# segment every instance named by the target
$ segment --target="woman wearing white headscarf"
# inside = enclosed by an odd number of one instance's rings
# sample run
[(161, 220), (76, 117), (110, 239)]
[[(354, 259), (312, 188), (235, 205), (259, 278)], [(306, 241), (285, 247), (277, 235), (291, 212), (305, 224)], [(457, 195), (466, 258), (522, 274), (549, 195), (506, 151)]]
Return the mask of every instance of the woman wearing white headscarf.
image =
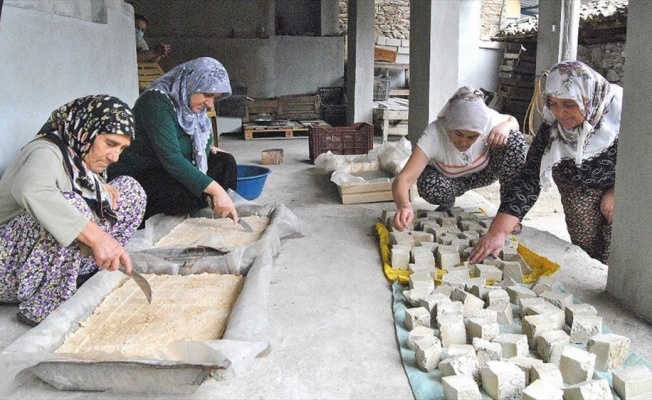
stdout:
[(549, 188), (553, 179), (557, 185), (560, 193), (568, 230), (572, 243), (578, 245), (592, 257), (606, 264), (608, 261), (613, 213), (617, 148), (622, 102), (622, 88), (611, 84), (602, 76), (581, 62), (575, 61), (564, 61), (554, 66), (548, 74), (543, 94), (545, 102), (543, 113), (544, 120), (528, 152), (526, 163), (520, 176), (514, 180), (488, 232), (479, 242), (470, 260), (475, 263), (490, 254), (497, 256), (503, 246), (508, 227), (523, 218), (537, 200), (541, 188)]
[(144, 188), (148, 197), (145, 219), (155, 214), (182, 215), (207, 206), (206, 197), (212, 198), (215, 212), (223, 217), (231, 215), (236, 222), (238, 218), (235, 207), (227, 192), (228, 189), (237, 189), (237, 165), (233, 156), (212, 145), (212, 126), (206, 110), (213, 107), (213, 103), (231, 96), (231, 88), (227, 71), (217, 60), (207, 57), (201, 57), (179, 65), (156, 80), (137, 100), (133, 108), (138, 136), (116, 164), (109, 169), (110, 176), (126, 175), (133, 176)]
[(419, 194), (426, 202), (439, 205), (438, 210), (446, 210), (453, 206), (456, 197), (472, 189), (489, 185), (499, 179), (501, 186), (501, 195), (505, 194), (504, 189), (518, 173), (525, 160), (525, 142), (517, 121), (514, 117), (496, 112), (486, 106), (482, 92), (467, 86), (458, 89), (439, 113), (436, 120), (427, 126), (404, 168), (395, 179), (393, 185), (393, 196), (397, 209), (394, 219), (394, 227), (402, 231), (409, 227), (414, 219), (414, 212), (409, 199), (409, 189), (416, 181)]

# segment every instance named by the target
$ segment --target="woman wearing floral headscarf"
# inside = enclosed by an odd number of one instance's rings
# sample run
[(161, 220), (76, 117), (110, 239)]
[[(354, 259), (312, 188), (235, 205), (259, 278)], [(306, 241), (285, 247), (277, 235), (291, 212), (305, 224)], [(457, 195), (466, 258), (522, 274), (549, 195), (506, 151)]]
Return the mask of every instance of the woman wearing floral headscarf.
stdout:
[[(141, 223), (146, 201), (144, 192), (138, 183), (130, 177), (120, 177), (107, 184), (104, 176), (107, 166), (117, 161), (122, 151), (129, 146), (134, 136), (134, 121), (130, 108), (117, 98), (103, 95), (78, 98), (54, 111), (38, 133), (36, 139), (27, 144), (9, 166), (0, 180), (0, 303), (18, 303), (18, 319), (31, 325), (38, 324), (53, 310), (75, 293), (77, 287), (100, 268), (115, 270), (124, 264), (128, 273), (131, 273), (131, 259), (123, 247)], [(92, 249), (92, 257), (81, 254), (80, 243)]]
[(409, 199), (409, 189), (416, 181), (419, 194), (426, 202), (439, 205), (438, 210), (447, 210), (454, 204), (455, 198), (472, 189), (489, 185), (499, 179), (501, 186), (501, 195), (504, 194), (504, 189), (518, 173), (525, 160), (525, 142), (517, 121), (514, 117), (498, 113), (485, 105), (484, 96), (481, 91), (465, 86), (458, 89), (439, 113), (436, 120), (427, 126), (405, 166), (395, 179), (393, 185), (393, 195), (397, 210), (394, 219), (394, 226), (401, 231), (408, 228), (414, 220), (414, 212)]
[(528, 152), (526, 164), (520, 176), (515, 179), (488, 232), (479, 242), (471, 259), (472, 263), (481, 260), (489, 254), (497, 255), (502, 248), (506, 234), (506, 228), (523, 218), (537, 200), (541, 187), (548, 188), (553, 180), (557, 184), (560, 194), (571, 241), (586, 251), (588, 255), (606, 264), (608, 261), (613, 213), (617, 148), (621, 114), (622, 88), (611, 84), (603, 77), (583, 63), (576, 61), (565, 61), (554, 66), (547, 75), (544, 93), (545, 103), (543, 114), (544, 120)]
[(234, 157), (212, 145), (212, 126), (207, 114), (207, 108), (213, 107), (214, 103), (231, 95), (231, 88), (227, 72), (220, 62), (208, 57), (203, 57), (179, 65), (156, 80), (137, 100), (133, 107), (138, 137), (117, 163), (109, 170), (110, 176), (127, 175), (133, 176), (143, 186), (148, 197), (145, 219), (155, 214), (182, 215), (207, 206), (206, 197), (210, 196), (214, 205), (213, 211), (224, 217), (231, 215), (236, 222), (238, 218), (235, 207), (227, 192), (228, 189), (237, 189), (237, 165)]

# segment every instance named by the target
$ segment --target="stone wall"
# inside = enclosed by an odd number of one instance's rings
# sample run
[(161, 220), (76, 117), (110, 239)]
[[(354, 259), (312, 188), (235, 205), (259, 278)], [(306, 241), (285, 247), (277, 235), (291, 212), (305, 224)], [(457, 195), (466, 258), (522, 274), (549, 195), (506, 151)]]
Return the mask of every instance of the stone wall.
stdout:
[[(375, 11), (376, 15), (375, 28), (375, 36), (382, 36), (400, 39), (410, 39), (410, 0), (375, 0)], [(503, 0), (482, 0), (482, 17), (481, 40), (488, 40), (499, 31), (499, 26), (501, 19), (502, 6)], [(347, 4), (347, 0), (340, 0), (339, 4), (340, 8), (340, 30), (346, 33), (348, 23)]]
[(624, 82), (625, 48), (625, 42), (612, 42), (592, 45), (578, 45), (578, 59), (591, 67), (606, 78), (610, 82), (622, 86)]

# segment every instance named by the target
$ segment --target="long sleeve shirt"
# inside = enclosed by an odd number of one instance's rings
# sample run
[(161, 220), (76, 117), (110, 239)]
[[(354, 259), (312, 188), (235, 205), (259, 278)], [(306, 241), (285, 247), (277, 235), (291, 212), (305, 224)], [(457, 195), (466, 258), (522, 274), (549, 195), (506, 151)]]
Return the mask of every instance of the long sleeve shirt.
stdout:
[[(540, 180), (540, 168), (542, 159), (550, 138), (550, 125), (543, 124), (540, 128), (528, 151), (525, 164), (519, 176), (513, 180), (507, 191), (506, 195), (502, 200), (498, 212), (509, 214), (522, 219), (532, 207), (538, 198), (541, 189)], [(575, 160), (565, 159), (553, 167), (553, 178), (562, 180), (569, 183), (595, 189), (606, 190), (614, 186), (615, 180), (618, 140), (616, 139), (607, 149), (595, 157), (584, 160), (579, 166), (575, 165)]]
[(21, 151), (5, 172), (0, 180), (0, 224), (4, 224), (10, 221), (26, 209), (39, 224), (43, 226), (61, 245), (66, 246), (70, 245), (86, 226), (90, 219), (79, 211), (62, 195), (61, 191), (72, 191), (72, 184), (63, 163), (63, 155), (56, 145), (46, 140), (36, 140), (27, 144)]
[[(130, 147), (122, 153), (118, 162), (110, 166), (110, 176), (129, 175), (137, 179), (151, 169), (164, 170), (195, 195), (199, 196), (213, 180), (198, 169), (194, 161), (192, 137), (185, 132), (178, 122), (175, 107), (167, 95), (157, 91), (147, 91), (140, 96), (133, 107), (133, 111), (136, 124), (136, 136)], [(212, 140), (210, 136), (205, 152), (209, 153)]]

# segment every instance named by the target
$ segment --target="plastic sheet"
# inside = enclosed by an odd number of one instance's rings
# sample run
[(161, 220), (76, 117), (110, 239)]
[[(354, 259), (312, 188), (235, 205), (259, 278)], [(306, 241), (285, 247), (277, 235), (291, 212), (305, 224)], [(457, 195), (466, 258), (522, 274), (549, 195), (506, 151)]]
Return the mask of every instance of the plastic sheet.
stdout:
[[(76, 330), (80, 323), (90, 316), (105, 297), (129, 278), (118, 272), (100, 271), (90, 279), (67, 301), (54, 311), (38, 326), (25, 333), (0, 353), (0, 367), (6, 375), (12, 377), (27, 369), (57, 388), (69, 390), (105, 390), (165, 393), (194, 390), (210, 372), (221, 378), (243, 373), (268, 346), (267, 317), (268, 294), (274, 256), (280, 251), (280, 239), (301, 234), (301, 222), (291, 211), (281, 204), (262, 206), (248, 204), (238, 207), (239, 215), (245, 216), (254, 214), (270, 216), (270, 223), (258, 241), (222, 256), (207, 257), (184, 273), (227, 273), (247, 275), (242, 291), (232, 310), (223, 337), (218, 340), (194, 342), (184, 341), (173, 343), (159, 352), (143, 358), (129, 358), (119, 354), (98, 353), (76, 354), (58, 354), (53, 352), (63, 343), (67, 334)], [(130, 243), (129, 249), (135, 269), (143, 273), (168, 274), (180, 273), (180, 264), (146, 252), (148, 245), (182, 221), (171, 217), (159, 217), (150, 223), (150, 228), (138, 233)], [(165, 374), (166, 370), (178, 368), (178, 373)]]

